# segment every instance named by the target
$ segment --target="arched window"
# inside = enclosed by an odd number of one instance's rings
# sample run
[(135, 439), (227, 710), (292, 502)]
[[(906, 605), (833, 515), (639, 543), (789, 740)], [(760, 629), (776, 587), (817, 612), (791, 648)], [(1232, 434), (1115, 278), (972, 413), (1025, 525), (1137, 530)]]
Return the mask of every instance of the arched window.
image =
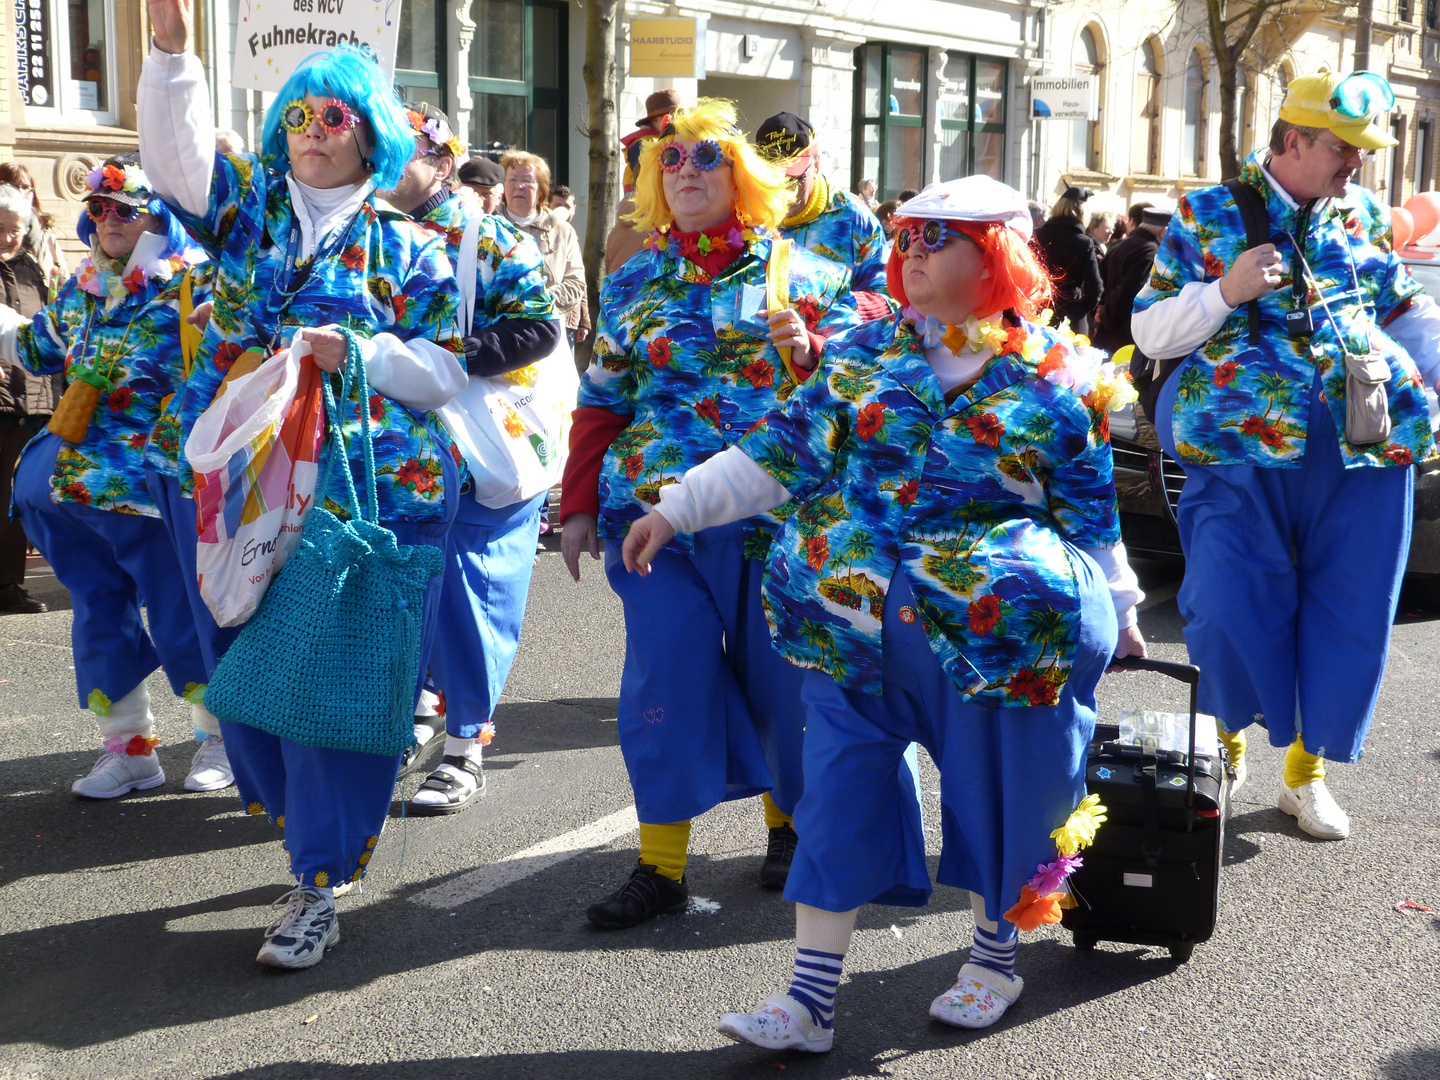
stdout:
[(1143, 42), (1140, 52), (1135, 95), (1141, 122), (1133, 129), (1135, 134), (1132, 150), (1132, 167), (1135, 171), (1151, 175), (1160, 174), (1160, 122), (1161, 108), (1159, 55), (1154, 38)]
[(1187, 63), (1184, 88), (1183, 111), (1181, 169), (1182, 174), (1199, 176), (1204, 174), (1206, 133), (1205, 115), (1207, 111), (1206, 74), (1204, 61), (1198, 50), (1192, 50)]
[[(1099, 170), (1099, 121), (1077, 120), (1072, 122), (1072, 140), (1069, 163), (1072, 168)], [(1104, 64), (1093, 28), (1087, 27), (1081, 31), (1078, 41), (1074, 71), (1076, 75), (1100, 75)], [(1098, 79), (1097, 95), (1100, 101), (1104, 102), (1103, 79)]]

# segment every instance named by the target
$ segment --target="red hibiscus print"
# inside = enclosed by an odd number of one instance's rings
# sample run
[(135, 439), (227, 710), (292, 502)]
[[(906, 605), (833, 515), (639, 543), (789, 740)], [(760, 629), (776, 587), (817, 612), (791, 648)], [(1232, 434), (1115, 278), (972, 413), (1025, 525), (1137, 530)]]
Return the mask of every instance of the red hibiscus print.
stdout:
[(457, 225), (445, 231), (446, 241), (448, 246), (454, 248), (458, 248), (463, 238), (463, 228)]
[(863, 440), (869, 440), (884, 428), (886, 421), (886, 410), (884, 405), (878, 402), (871, 402), (864, 406), (858, 414), (856, 424), (856, 433)]
[(1030, 668), (1025, 668), (1015, 674), (1007, 683), (1007, 691), (1015, 700), (1026, 699), (1031, 706), (1050, 705), (1054, 704), (1056, 699), (1055, 688), (1045, 679)]
[(1227, 361), (1217, 366), (1213, 374), (1214, 385), (1218, 388), (1225, 388), (1233, 381), (1237, 374), (1239, 365), (1236, 361)]
[(918, 482), (912, 478), (903, 484), (895, 491), (895, 500), (902, 505), (910, 505), (915, 502), (918, 492)]
[(216, 348), (213, 361), (216, 370), (223, 374), (228, 372), (244, 351), (238, 343), (230, 342), (224, 342)]
[(1384, 452), (1385, 459), (1397, 465), (1409, 465), (1413, 463), (1413, 456), (1411, 451), (1407, 448), (1396, 446), (1392, 446)]
[(1263, 419), (1257, 415), (1251, 415), (1242, 422), (1240, 429), (1242, 433), (1248, 436), (1254, 436), (1262, 434), (1267, 425)]
[(997, 449), (1005, 432), (1005, 426), (994, 413), (986, 413), (980, 416), (964, 418), (964, 423), (977, 443)]
[(396, 476), (397, 480), (402, 486), (409, 487), (417, 493), (422, 494), (436, 490), (436, 480), (427, 467), (414, 458), (409, 458), (397, 469)]
[(750, 382), (751, 386), (756, 388), (773, 386), (775, 369), (765, 358), (758, 358), (741, 368), (740, 374)]
[(1276, 449), (1283, 448), (1284, 444), (1283, 436), (1276, 426), (1272, 425), (1266, 425), (1261, 435), (1261, 439), (1264, 444)]
[(979, 636), (988, 635), (998, 622), (1001, 616), (999, 599), (993, 595), (986, 595), (968, 605), (968, 618), (970, 629)]
[(1207, 277), (1217, 278), (1225, 276), (1226, 270), (1224, 262), (1212, 253), (1206, 252), (1203, 256), (1203, 268)]
[(84, 483), (79, 481), (73, 481), (64, 485), (63, 493), (73, 500), (87, 506), (91, 504), (91, 495)]
[(1367, 239), (1364, 227), (1358, 215), (1352, 214), (1344, 221), (1344, 228), (1352, 235), (1358, 239), (1364, 240)]
[(822, 313), (819, 303), (816, 297), (812, 295), (806, 295), (793, 301), (792, 306), (797, 313), (801, 316), (808, 330), (814, 332), (820, 320)]
[(643, 456), (639, 454), (634, 454), (623, 459), (623, 464), (627, 480), (634, 482), (639, 476), (643, 468)]
[(133, 396), (133, 390), (128, 386), (118, 386), (108, 394), (108, 406), (112, 412), (122, 412), (130, 407)]
[(401, 293), (393, 293), (391, 300), (391, 305), (396, 317), (397, 321), (403, 321), (406, 316), (406, 311), (408, 300), (408, 295)]
[(352, 271), (358, 271), (364, 268), (365, 262), (365, 251), (358, 245), (351, 245), (342, 252), (341, 261), (346, 268)]
[(379, 393), (370, 395), (369, 402), (370, 418), (372, 423), (379, 424), (384, 421), (386, 412), (385, 400), (383, 396)]
[(695, 411), (705, 421), (718, 428), (720, 424), (720, 417), (717, 398), (708, 397), (702, 399), (695, 404)]
[(672, 339), (665, 337), (657, 337), (650, 342), (647, 349), (648, 358), (654, 367), (661, 369), (671, 366), (673, 358)]
[(823, 536), (807, 537), (804, 541), (804, 549), (808, 566), (819, 574), (822, 570), (829, 557), (828, 538)]
[(129, 443), (131, 448), (137, 450), (143, 449), (147, 440), (147, 436), (143, 434), (135, 434), (130, 437)]

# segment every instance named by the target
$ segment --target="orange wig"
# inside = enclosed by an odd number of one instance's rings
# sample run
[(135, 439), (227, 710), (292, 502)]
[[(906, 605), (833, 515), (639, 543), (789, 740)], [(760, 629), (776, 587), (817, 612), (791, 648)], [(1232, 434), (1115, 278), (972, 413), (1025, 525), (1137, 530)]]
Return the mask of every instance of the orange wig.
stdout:
[[(1052, 292), (1051, 279), (1026, 241), (1014, 230), (999, 222), (950, 221), (945, 224), (956, 229), (980, 247), (989, 276), (980, 286), (986, 293), (975, 298), (973, 313), (982, 320), (1004, 310), (1012, 310), (1025, 319), (1033, 319), (1050, 304)], [(887, 267), (887, 282), (890, 295), (904, 306), (909, 306), (903, 283), (903, 264), (906, 257), (893, 245)], [(923, 225), (923, 220), (896, 216), (897, 229)]]

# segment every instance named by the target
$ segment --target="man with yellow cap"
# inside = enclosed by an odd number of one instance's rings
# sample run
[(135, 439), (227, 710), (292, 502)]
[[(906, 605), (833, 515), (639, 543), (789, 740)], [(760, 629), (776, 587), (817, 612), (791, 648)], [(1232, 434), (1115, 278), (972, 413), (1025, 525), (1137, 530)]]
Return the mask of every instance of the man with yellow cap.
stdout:
[(1272, 745), (1288, 747), (1277, 803), (1311, 836), (1338, 840), (1349, 836), (1350, 821), (1326, 788), (1324, 759), (1351, 763), (1359, 758), (1379, 691), (1410, 537), (1415, 464), (1435, 456), (1424, 389), (1440, 375), (1440, 312), (1393, 253), (1388, 206), (1350, 181), (1373, 151), (1396, 143), (1375, 120), (1394, 106), (1394, 94), (1382, 76), (1365, 72), (1305, 76), (1291, 82), (1268, 144), (1247, 157), (1237, 182), (1197, 190), (1181, 198), (1133, 311), (1135, 345), (1154, 361), (1161, 389), (1153, 411), (1160, 440), (1187, 472), (1176, 515), (1188, 565), (1178, 599), (1191, 659), (1201, 667), (1200, 708), (1218, 716), (1239, 787), (1246, 775), (1245, 729), (1254, 722), (1266, 727)]

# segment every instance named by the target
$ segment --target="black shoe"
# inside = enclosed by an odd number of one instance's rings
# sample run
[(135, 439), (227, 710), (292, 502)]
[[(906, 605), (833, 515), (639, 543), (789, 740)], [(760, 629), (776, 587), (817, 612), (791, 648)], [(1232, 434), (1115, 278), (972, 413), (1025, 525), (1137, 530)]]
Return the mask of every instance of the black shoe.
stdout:
[(790, 825), (770, 829), (766, 856), (760, 871), (760, 883), (762, 888), (774, 891), (783, 891), (786, 884), (798, 841), (797, 835)]
[(46, 604), (29, 596), (25, 589), (18, 585), (0, 586), (0, 614), (42, 613), (48, 610)]
[(682, 909), (688, 902), (688, 888), (684, 877), (678, 882), (658, 873), (655, 866), (641, 863), (637, 865), (630, 878), (621, 889), (588, 909), (587, 917), (598, 928), (609, 930), (631, 928), (660, 914)]
[(437, 739), (443, 737), (446, 733), (443, 716), (416, 717), (416, 727), (423, 721), (426, 726), (431, 728), (432, 734), (423, 744), (417, 741), (412, 743), (403, 753), (400, 769), (402, 773), (409, 771), (424, 754), (431, 744)]

